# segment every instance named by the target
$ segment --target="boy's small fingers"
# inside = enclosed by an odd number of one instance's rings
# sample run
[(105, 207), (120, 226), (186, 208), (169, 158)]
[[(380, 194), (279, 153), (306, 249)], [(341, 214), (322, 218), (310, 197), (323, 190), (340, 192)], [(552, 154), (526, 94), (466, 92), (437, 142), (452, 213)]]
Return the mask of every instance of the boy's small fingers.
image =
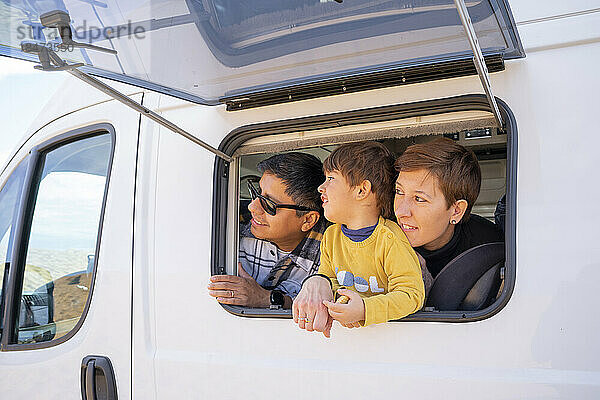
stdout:
[(343, 289), (338, 289), (337, 293), (343, 296), (346, 296), (352, 300), (353, 299), (360, 296), (357, 292), (348, 289), (342, 288)]
[(347, 304), (343, 304), (327, 301), (323, 301), (323, 304), (330, 310), (332, 310), (336, 312), (340, 312), (345, 311), (343, 310), (349, 306)]

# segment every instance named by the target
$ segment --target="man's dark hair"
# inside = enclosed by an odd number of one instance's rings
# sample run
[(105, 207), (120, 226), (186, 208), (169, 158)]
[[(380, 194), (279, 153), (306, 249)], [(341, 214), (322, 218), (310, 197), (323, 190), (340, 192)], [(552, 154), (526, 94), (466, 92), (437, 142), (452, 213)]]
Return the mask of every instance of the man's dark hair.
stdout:
[[(297, 205), (308, 207), (322, 213), (322, 205), (319, 193), (317, 189), (325, 180), (321, 161), (316, 157), (309, 154), (297, 152), (292, 152), (275, 155), (258, 163), (257, 168), (260, 174), (269, 173), (282, 180), (286, 187), (285, 193), (290, 196)], [(296, 210), (297, 215), (302, 216), (308, 212), (302, 211)]]

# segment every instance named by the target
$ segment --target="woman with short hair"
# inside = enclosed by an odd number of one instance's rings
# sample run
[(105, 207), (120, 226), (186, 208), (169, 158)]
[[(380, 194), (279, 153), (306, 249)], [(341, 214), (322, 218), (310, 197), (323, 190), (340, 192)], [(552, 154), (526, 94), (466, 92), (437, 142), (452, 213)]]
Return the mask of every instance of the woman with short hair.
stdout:
[(455, 257), (469, 249), (484, 243), (500, 242), (504, 240), (502, 233), (493, 223), (480, 216), (469, 214), (479, 194), (481, 183), (481, 174), (479, 164), (473, 152), (447, 138), (440, 138), (428, 143), (412, 145), (396, 160), (395, 167), (398, 173), (395, 190), (394, 209), (397, 221), (416, 252), (426, 260), (427, 268), (434, 278)]

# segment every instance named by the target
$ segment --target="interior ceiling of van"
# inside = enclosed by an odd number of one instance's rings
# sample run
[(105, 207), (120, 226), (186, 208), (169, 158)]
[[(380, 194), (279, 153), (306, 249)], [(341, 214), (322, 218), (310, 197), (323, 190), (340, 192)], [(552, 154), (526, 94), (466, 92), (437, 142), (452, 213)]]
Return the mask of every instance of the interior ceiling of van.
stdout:
[[(134, 0), (124, 2), (115, 0), (0, 0), (0, 54), (35, 61), (37, 56), (20, 51), (22, 42), (44, 43), (53, 48), (62, 42), (57, 29), (42, 26), (39, 16), (58, 9), (69, 14), (73, 40), (115, 50), (117, 55), (84, 48), (62, 49), (56, 52), (68, 63), (82, 63), (86, 72), (163, 92), (203, 104), (218, 104), (218, 99), (297, 84), (424, 63), (436, 63), (472, 55), (453, 0), (344, 0), (340, 3), (330, 0)], [(501, 54), (506, 59), (524, 55), (507, 2), (502, 0), (466, 0), (468, 9), (484, 54)]]
[[(295, 150), (299, 148), (305, 148), (367, 140), (379, 140), (391, 138), (413, 138), (419, 136), (441, 135), (477, 129), (496, 127), (493, 116), (487, 111), (462, 111), (439, 114), (421, 116), (389, 121), (356, 125), (352, 124), (317, 130), (306, 130), (281, 134), (260, 136), (249, 140), (236, 149), (234, 156), (239, 156), (251, 154), (259, 154), (267, 152), (274, 153)], [(471, 145), (477, 143), (472, 141)]]

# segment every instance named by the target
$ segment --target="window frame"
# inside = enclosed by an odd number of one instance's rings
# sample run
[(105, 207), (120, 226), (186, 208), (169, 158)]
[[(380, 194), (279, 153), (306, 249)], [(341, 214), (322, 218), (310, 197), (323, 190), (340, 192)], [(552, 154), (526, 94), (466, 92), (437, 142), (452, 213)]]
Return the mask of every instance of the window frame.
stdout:
[[(255, 137), (294, 132), (299, 130), (308, 131), (341, 126), (356, 125), (414, 117), (464, 111), (492, 111), (485, 95), (469, 94), (460, 96), (395, 105), (379, 107), (256, 124), (239, 127), (230, 132), (221, 142), (219, 149), (230, 155), (246, 141)], [(416, 322), (474, 322), (489, 318), (501, 311), (512, 297), (516, 279), (516, 219), (518, 135), (515, 116), (505, 102), (496, 97), (505, 125), (507, 140), (506, 203), (507, 212), (505, 218), (505, 268), (504, 285), (500, 295), (493, 304), (484, 309), (476, 311), (419, 311), (400, 320)], [(227, 222), (228, 215), (233, 213), (227, 209), (230, 201), (228, 194), (232, 186), (231, 181), (239, 177), (229, 177), (229, 163), (216, 157), (213, 179), (213, 208), (211, 254), (211, 275), (226, 274), (228, 256), (227, 233), (231, 226)], [(221, 304), (226, 311), (237, 316), (272, 318), (291, 318), (291, 310), (274, 310), (250, 308)]]
[(0, 340), (4, 324), (3, 318), (5, 309), (4, 305), (6, 296), (6, 291), (9, 286), (8, 275), (8, 271), (6, 271), (6, 263), (8, 262), (12, 263), (12, 250), (15, 245), (14, 240), (18, 217), (18, 207), (20, 207), (20, 202), (23, 192), (23, 186), (25, 182), (26, 174), (31, 160), (28, 154), (27, 156), (17, 162), (15, 167), (13, 168), (0, 188), (0, 191), (4, 190), (12, 177), (14, 177), (18, 169), (23, 165), (25, 170), (17, 200), (13, 209), (12, 214), (10, 230), (8, 241), (5, 263), (5, 270), (2, 277), (0, 297), (0, 317), (2, 320), (0, 323)]
[[(107, 197), (109, 188), (116, 143), (116, 135), (114, 127), (108, 123), (98, 123), (66, 132), (44, 141), (40, 144), (33, 147), (28, 153), (29, 163), (24, 180), (18, 208), (15, 230), (14, 243), (11, 256), (11, 267), (8, 276), (8, 286), (2, 290), (5, 292), (4, 315), (4, 325), (0, 345), (0, 351), (17, 351), (38, 349), (52, 347), (65, 342), (74, 336), (82, 326), (89, 310), (94, 290), (100, 245), (101, 241)], [(37, 194), (39, 179), (43, 169), (43, 165), (40, 161), (40, 156), (62, 146), (84, 139), (104, 134), (109, 134), (111, 138), (111, 147), (97, 233), (94, 262), (88, 297), (83, 311), (76, 325), (66, 334), (59, 338), (48, 341), (37, 343), (18, 344), (18, 331), (17, 320), (20, 309), (20, 297), (22, 293), (26, 257)]]

